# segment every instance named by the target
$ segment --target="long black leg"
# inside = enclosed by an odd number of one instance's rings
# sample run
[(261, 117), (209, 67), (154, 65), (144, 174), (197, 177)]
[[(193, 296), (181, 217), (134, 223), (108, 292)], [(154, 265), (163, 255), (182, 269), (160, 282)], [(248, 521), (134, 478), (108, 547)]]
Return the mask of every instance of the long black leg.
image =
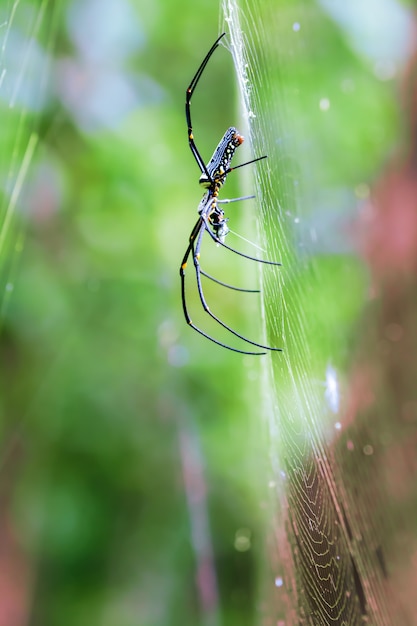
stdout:
[(226, 33), (222, 33), (210, 49), (197, 71), (186, 91), (185, 111), (188, 129), (188, 135), (189, 145), (195, 159), (200, 169), (200, 171), (206, 175), (208, 180), (212, 182), (212, 179), (208, 171), (205, 163), (198, 150), (194, 141), (193, 130), (192, 126), (190, 105), (192, 96), (198, 82), (210, 58), (218, 46), (220, 41)]
[(241, 288), (231, 285), (220, 280), (212, 276), (206, 272), (200, 267), (200, 272), (202, 275), (216, 283), (233, 290), (241, 292), (252, 293), (260, 293), (260, 290), (256, 289), (249, 289)]
[(225, 171), (224, 176), (228, 175), (231, 172), (235, 170), (245, 166), (256, 162), (264, 159), (268, 158), (267, 155), (266, 155), (259, 157), (230, 168)]
[(224, 328), (242, 340), (250, 344), (260, 348), (272, 351), (283, 351), (279, 348), (275, 348), (252, 341), (234, 330), (215, 315), (210, 309), (206, 301), (201, 282), (200, 264), (199, 263), (201, 244), (202, 238), (204, 234), (204, 228), (202, 228), (197, 238), (195, 248), (193, 242), (192, 245), (194, 264), (196, 273), (197, 283), (200, 300), (204, 310), (218, 323)]
[(200, 237), (200, 233), (204, 230), (204, 222), (200, 217), (199, 219), (194, 227), (190, 237), (190, 241), (180, 267), (181, 287), (182, 306), (185, 319), (188, 325), (198, 333), (219, 346), (238, 353), (250, 355), (263, 355), (267, 353), (263, 352), (252, 352), (238, 349), (223, 343), (215, 339), (196, 326), (192, 321), (189, 315), (186, 302), (185, 285), (185, 272), (189, 256), (192, 250), (194, 250), (194, 242), (196, 237)]

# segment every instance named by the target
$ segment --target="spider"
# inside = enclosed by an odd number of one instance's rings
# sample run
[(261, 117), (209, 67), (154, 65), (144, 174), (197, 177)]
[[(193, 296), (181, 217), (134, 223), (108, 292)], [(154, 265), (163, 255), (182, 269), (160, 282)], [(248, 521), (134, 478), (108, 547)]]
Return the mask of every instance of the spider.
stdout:
[(227, 224), (228, 219), (220, 205), (227, 203), (253, 198), (254, 196), (222, 200), (218, 198), (219, 192), (226, 180), (227, 175), (234, 170), (268, 157), (263, 156), (231, 168), (231, 163), (236, 149), (243, 143), (244, 138), (235, 127), (228, 128), (215, 150), (209, 162), (205, 163), (195, 143), (194, 138), (191, 117), (191, 98), (207, 64), (225, 33), (223, 33), (214, 43), (204, 58), (186, 91), (185, 113), (188, 130), (188, 138), (191, 151), (201, 171), (199, 184), (206, 190), (198, 207), (198, 219), (191, 232), (188, 245), (180, 267), (182, 307), (186, 321), (194, 330), (209, 340), (226, 349), (243, 354), (262, 355), (266, 352), (244, 350), (233, 347), (218, 340), (208, 334), (193, 323), (188, 312), (185, 289), (185, 272), (189, 257), (192, 253), (195, 269), (198, 293), (203, 309), (220, 325), (234, 335), (247, 343), (264, 350), (281, 351), (281, 349), (268, 346), (252, 341), (234, 330), (213, 313), (208, 306), (204, 295), (201, 275), (225, 287), (239, 291), (259, 293), (259, 290), (242, 289), (223, 282), (206, 273), (200, 266), (200, 253), (203, 236), (207, 232), (214, 242), (242, 257), (258, 262), (270, 265), (282, 265), (275, 262), (250, 256), (232, 248), (225, 243), (225, 238), (229, 231)]

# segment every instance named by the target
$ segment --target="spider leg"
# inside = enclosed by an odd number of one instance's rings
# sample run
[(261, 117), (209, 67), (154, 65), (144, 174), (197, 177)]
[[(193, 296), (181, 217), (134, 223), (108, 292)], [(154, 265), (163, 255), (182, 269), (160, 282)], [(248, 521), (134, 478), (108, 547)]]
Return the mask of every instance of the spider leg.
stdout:
[(260, 293), (260, 290), (256, 289), (250, 289), (240, 288), (229, 284), (219, 280), (215, 278), (207, 273), (200, 267), (200, 272), (202, 275), (216, 283), (233, 290), (249, 293)]
[(229, 246), (223, 242), (211, 231), (209, 223), (206, 216), (202, 214), (201, 217), (204, 223), (206, 231), (207, 231), (215, 243), (216, 243), (222, 246), (238, 255), (251, 260), (264, 264), (278, 266), (282, 266), (282, 264), (280, 263), (254, 257), (241, 252)]
[(228, 175), (230, 172), (245, 166), (256, 162), (264, 159), (268, 158), (267, 155), (266, 155), (259, 157), (230, 168), (225, 171), (224, 175)]
[(187, 100), (189, 101), (207, 64), (215, 50), (218, 46), (220, 41), (226, 34), (224, 31), (217, 39), (211, 47), (199, 67), (190, 83), (187, 89)]
[(195, 247), (194, 246), (194, 242), (191, 243), (196, 274), (198, 291), (203, 309), (218, 323), (224, 328), (240, 339), (250, 344), (260, 348), (272, 351), (283, 351), (279, 348), (275, 348), (252, 341), (234, 330), (214, 314), (210, 309), (206, 301), (203, 290), (201, 280), (201, 273), (199, 260), (201, 244), (205, 229), (202, 227), (198, 235)]
[(191, 116), (191, 110), (190, 108), (192, 95), (205, 68), (210, 58), (218, 46), (220, 41), (226, 33), (222, 33), (212, 46), (198, 69), (186, 91), (185, 111), (188, 129), (188, 135), (189, 145), (193, 155), (200, 169), (200, 171), (206, 175), (208, 180), (212, 182), (212, 180), (205, 163), (198, 150), (194, 140)]
[(204, 222), (200, 217), (199, 219), (194, 227), (190, 237), (190, 241), (184, 256), (180, 267), (181, 285), (181, 294), (183, 311), (185, 319), (188, 325), (198, 333), (219, 346), (238, 353), (250, 355), (263, 355), (267, 353), (263, 352), (254, 352), (242, 350), (235, 348), (217, 340), (206, 333), (193, 323), (189, 315), (186, 301), (185, 284), (185, 272), (187, 264), (191, 251), (194, 251), (194, 241), (196, 237), (200, 238), (201, 233), (204, 232)]
[(217, 204), (227, 204), (235, 202), (240, 201), (251, 199), (253, 199), (257, 196), (253, 195), (247, 195), (249, 196), (244, 196), (235, 198), (227, 199), (221, 199), (217, 198)]

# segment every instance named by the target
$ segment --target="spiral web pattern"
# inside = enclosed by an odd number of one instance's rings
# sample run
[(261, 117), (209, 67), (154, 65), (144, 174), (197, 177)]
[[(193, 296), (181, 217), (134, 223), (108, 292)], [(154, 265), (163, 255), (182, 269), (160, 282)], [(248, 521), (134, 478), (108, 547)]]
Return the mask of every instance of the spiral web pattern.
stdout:
[[(276, 577), (267, 612), (268, 619), (276, 619), (279, 626), (306, 624), (310, 626), (358, 626), (369, 623), (387, 626), (391, 622), (382, 584), (383, 572), (375, 573), (375, 558), (358, 549), (365, 528), (349, 516), (349, 506), (341, 484), (335, 477), (335, 464), (329, 453), (328, 442), (340, 426), (335, 417), (339, 410), (340, 394), (337, 375), (329, 365), (325, 374), (310, 347), (314, 341), (314, 324), (303, 307), (305, 291), (319, 289), (321, 277), (313, 257), (302, 251), (307, 241), (297, 229), (304, 217), (300, 198), (303, 193), (303, 182), (298, 163), (303, 157), (290, 126), (296, 124), (286, 97), (283, 76), (288, 70), (280, 61), (280, 52), (285, 50), (287, 60), (300, 53), (296, 39), (299, 28), (296, 16), (279, 16), (278, 10), (267, 13), (261, 4), (243, 2), (240, 6), (230, 0), (224, 0), (223, 7), (226, 26), (230, 31), (231, 49), (234, 56), (245, 116), (249, 127), (253, 155), (268, 154), (266, 166), (256, 167), (256, 195), (258, 204), (261, 244), (270, 257), (283, 263), (283, 269), (265, 272), (262, 267), (263, 314), (267, 335), (266, 340), (284, 347), (283, 356), (273, 355), (265, 376), (263, 413), (267, 416), (269, 426), (271, 465), (281, 510), (279, 523), (285, 528), (285, 539), (278, 540), (269, 556), (272, 570), (284, 567), (283, 575)], [(314, 247), (316, 223), (308, 233), (307, 246)], [(312, 280), (307, 286), (301, 279), (303, 272), (307, 272)], [(275, 536), (283, 534), (274, 529)]]

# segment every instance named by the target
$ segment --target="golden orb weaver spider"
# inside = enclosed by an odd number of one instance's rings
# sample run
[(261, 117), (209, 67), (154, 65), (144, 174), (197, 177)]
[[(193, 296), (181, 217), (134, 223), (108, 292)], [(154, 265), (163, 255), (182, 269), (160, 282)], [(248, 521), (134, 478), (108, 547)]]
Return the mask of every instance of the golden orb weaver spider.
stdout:
[(194, 138), (191, 117), (191, 98), (207, 64), (225, 33), (223, 33), (214, 43), (203, 60), (186, 91), (185, 111), (188, 130), (188, 138), (191, 151), (201, 171), (199, 183), (206, 191), (198, 207), (198, 219), (191, 232), (188, 245), (180, 267), (182, 307), (187, 324), (204, 337), (226, 349), (243, 354), (256, 355), (263, 355), (267, 352), (256, 352), (239, 349), (226, 344), (212, 337), (193, 323), (188, 312), (185, 289), (185, 272), (189, 256), (192, 254), (196, 274), (197, 288), (201, 304), (205, 312), (226, 330), (247, 343), (262, 349), (272, 351), (281, 351), (281, 349), (268, 346), (250, 340), (234, 330), (219, 318), (210, 310), (204, 295), (201, 278), (202, 275), (225, 287), (239, 291), (248, 292), (260, 292), (256, 290), (242, 289), (223, 282), (211, 276), (200, 268), (200, 253), (203, 236), (206, 231), (215, 243), (241, 256), (254, 261), (270, 265), (280, 266), (280, 263), (254, 257), (238, 251), (224, 243), (225, 238), (229, 231), (227, 224), (228, 220), (219, 205), (226, 203), (252, 198), (254, 196), (222, 200), (218, 198), (220, 188), (224, 185), (227, 176), (231, 171), (266, 158), (262, 156), (231, 168), (231, 163), (236, 149), (243, 143), (244, 138), (235, 127), (228, 128), (215, 150), (209, 162), (205, 163), (195, 143)]

